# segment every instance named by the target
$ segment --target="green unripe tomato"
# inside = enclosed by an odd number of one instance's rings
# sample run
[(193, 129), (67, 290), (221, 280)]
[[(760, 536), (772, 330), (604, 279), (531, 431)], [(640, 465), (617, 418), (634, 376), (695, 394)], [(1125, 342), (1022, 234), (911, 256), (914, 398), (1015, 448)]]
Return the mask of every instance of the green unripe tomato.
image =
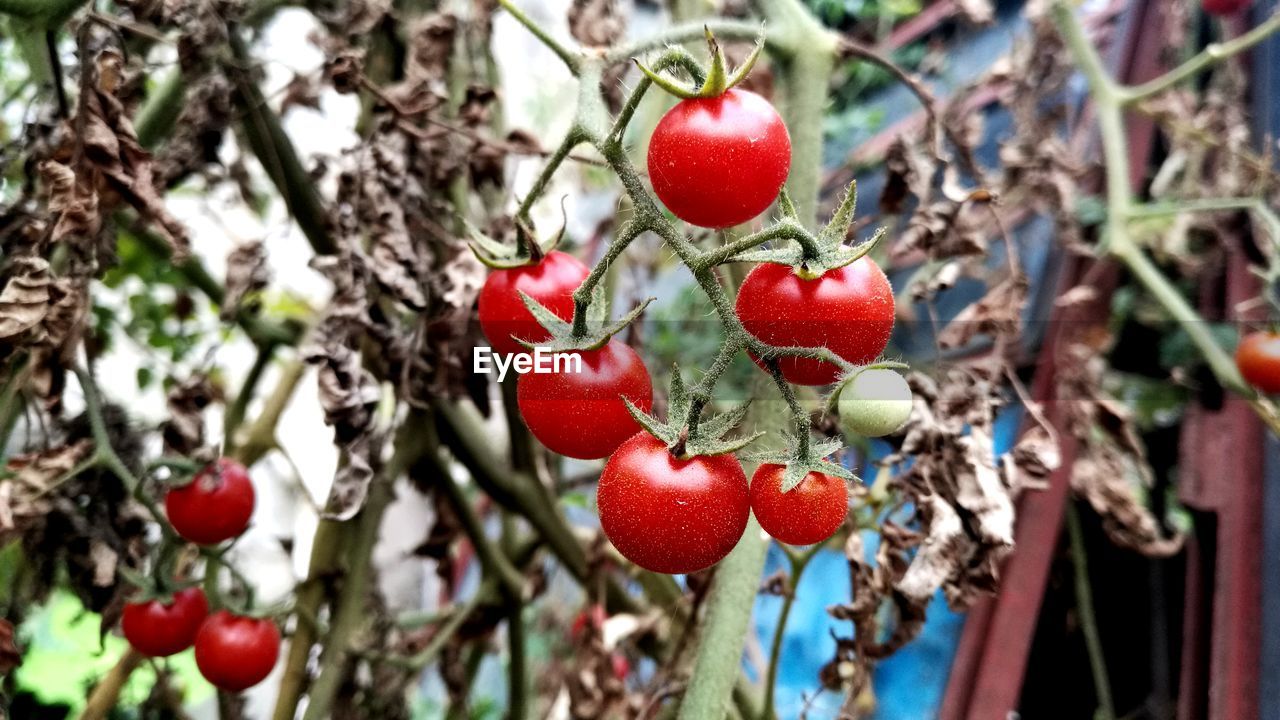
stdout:
[(878, 368), (861, 371), (840, 388), (837, 401), (838, 412), (844, 432), (870, 437), (880, 437), (891, 434), (903, 426), (911, 414), (912, 403), (912, 393), (904, 377), (891, 369)]

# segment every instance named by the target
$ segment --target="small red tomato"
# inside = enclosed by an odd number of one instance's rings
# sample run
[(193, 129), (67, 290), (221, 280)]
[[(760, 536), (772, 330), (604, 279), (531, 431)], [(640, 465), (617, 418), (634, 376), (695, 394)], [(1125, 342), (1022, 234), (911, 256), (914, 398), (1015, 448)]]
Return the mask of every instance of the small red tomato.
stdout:
[(571, 320), (574, 308), (572, 294), (590, 272), (584, 264), (570, 254), (553, 250), (536, 263), (520, 267), (494, 270), (488, 276), (478, 297), (478, 310), (481, 327), (494, 352), (505, 354), (522, 353), (528, 351), (513, 338), (536, 343), (548, 340), (551, 336), (535, 319), (524, 304), (520, 292), (524, 292), (564, 320)]
[(1261, 392), (1268, 394), (1280, 393), (1280, 333), (1258, 331), (1246, 335), (1240, 342), (1237, 348), (1235, 357), (1238, 368), (1246, 381)]
[(614, 677), (618, 680), (625, 680), (630, 672), (630, 665), (625, 656), (619, 653), (613, 653), (610, 657), (611, 667)]
[(237, 461), (227, 458), (219, 458), (215, 463), (198, 472), (189, 484), (168, 490), (165, 499), (165, 507), (170, 523), (179, 535), (195, 544), (212, 545), (240, 536), (248, 526), (255, 503), (255, 492), (245, 467)]
[(154, 599), (145, 602), (125, 604), (121, 619), (121, 628), (126, 639), (137, 652), (150, 657), (168, 657), (191, 647), (202, 624), (208, 614), (208, 602), (203, 592), (198, 588), (189, 588), (175, 593), (171, 601), (166, 603)]
[[(736, 298), (736, 312), (746, 330), (761, 341), (778, 347), (825, 347), (853, 364), (866, 364), (878, 357), (888, 343), (894, 323), (894, 297), (889, 281), (876, 263), (867, 256), (849, 265), (828, 271), (813, 279), (801, 277), (790, 266), (768, 263), (757, 265), (744, 279)], [(782, 357), (779, 362), (782, 373), (789, 382), (802, 385), (827, 385), (837, 380), (841, 368), (833, 364), (808, 358)]]
[(580, 641), (589, 627), (593, 632), (599, 632), (603, 627), (606, 620), (606, 612), (604, 607), (596, 602), (576, 614), (571, 625), (570, 638), (575, 642)]
[(848, 491), (844, 480), (830, 475), (814, 472), (808, 473), (799, 484), (786, 493), (780, 491), (785, 468), (782, 464), (762, 464), (753, 475), (750, 487), (751, 507), (762, 528), (778, 541), (791, 545), (811, 545), (830, 538), (842, 524), (848, 513)]
[(239, 692), (258, 684), (270, 674), (278, 659), (281, 637), (276, 625), (270, 620), (234, 615), (226, 611), (218, 611), (209, 617), (202, 626), (195, 640), (195, 659), (201, 674), (214, 686), (229, 692)]
[(1205, 12), (1209, 14), (1221, 17), (1232, 16), (1248, 8), (1251, 4), (1251, 0), (1203, 0), (1202, 5)]
[(666, 207), (679, 218), (693, 225), (712, 228), (724, 228), (745, 222), (764, 212), (777, 196), (788, 174), (791, 160), (791, 144), (786, 126), (774, 107), (764, 98), (748, 90), (730, 89), (718, 97), (683, 99), (663, 116), (653, 132), (649, 145), (647, 164), (654, 191)]
[(749, 494), (744, 471), (734, 455), (695, 456), (686, 460), (675, 457), (661, 441), (642, 431), (623, 443), (609, 459), (599, 479), (597, 500), (602, 528), (607, 537), (624, 557), (650, 571), (673, 574), (692, 573), (717, 563), (733, 549), (744, 532), (749, 518)]
[(621, 397), (626, 397), (641, 410), (648, 412), (652, 405), (652, 382), (646, 367), (636, 351), (620, 341), (612, 339), (600, 349), (576, 352), (581, 359), (580, 372), (573, 372), (571, 353), (547, 357), (547, 364), (561, 363), (559, 372), (529, 372), (521, 375), (517, 388), (517, 399), (520, 412), (532, 434), (548, 448), (556, 453), (577, 459), (596, 459), (605, 457), (641, 429), (627, 410)]

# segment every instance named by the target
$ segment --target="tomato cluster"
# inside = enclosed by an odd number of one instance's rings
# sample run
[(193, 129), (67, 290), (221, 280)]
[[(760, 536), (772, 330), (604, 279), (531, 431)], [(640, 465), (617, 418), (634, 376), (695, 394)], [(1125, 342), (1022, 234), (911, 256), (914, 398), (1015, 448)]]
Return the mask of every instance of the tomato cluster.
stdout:
[[(800, 545), (822, 542), (837, 531), (847, 517), (848, 491), (843, 477), (816, 471), (788, 476), (786, 464), (763, 463), (749, 484), (742, 466), (730, 450), (687, 451), (671, 429), (642, 429), (625, 404), (647, 414), (653, 402), (652, 379), (636, 351), (615, 338), (584, 335), (581, 321), (574, 327), (574, 293), (591, 273), (582, 263), (561, 251), (535, 252), (523, 261), (509, 259), (488, 276), (478, 300), (481, 327), (495, 352), (521, 352), (525, 341), (559, 349), (577, 348), (582, 372), (527, 372), (517, 380), (518, 409), (532, 435), (553, 452), (576, 459), (608, 459), (598, 482), (597, 500), (602, 530), (621, 554), (643, 569), (672, 574), (693, 572), (717, 563), (738, 543), (753, 510), (764, 529), (781, 542)], [(730, 88), (714, 96), (687, 96), (662, 118), (649, 143), (648, 168), (654, 191), (670, 212), (692, 225), (721, 228), (743, 223), (765, 211), (778, 196), (790, 167), (790, 142), (785, 125), (767, 100), (751, 92)], [(895, 309), (892, 288), (883, 271), (865, 253), (840, 256), (843, 233), (835, 233), (816, 262), (762, 261), (749, 272), (738, 292), (735, 312), (745, 331), (768, 346), (825, 349), (853, 366), (871, 364), (884, 351), (893, 328)], [(844, 378), (841, 365), (795, 355), (755, 362), (768, 371), (774, 361), (786, 382), (825, 386), (839, 381), (839, 410), (848, 430), (873, 437), (897, 431), (910, 411), (910, 391), (898, 373), (873, 366)], [(531, 312), (526, 299), (532, 299), (548, 312)]]
[(261, 682), (274, 667), (279, 654), (280, 634), (272, 620), (235, 615), (224, 610), (210, 614), (206, 595), (198, 587), (177, 591), (169, 600), (152, 599), (125, 605), (120, 627), (126, 639), (137, 652), (148, 657), (168, 657), (194, 646), (197, 665), (202, 675), (215, 687), (232, 692), (242, 691)]
[[(150, 657), (168, 657), (194, 646), (197, 665), (202, 675), (214, 686), (230, 692), (238, 692), (258, 684), (271, 672), (279, 656), (280, 632), (272, 620), (236, 615), (222, 609), (210, 615), (208, 599), (202, 590), (190, 586), (163, 597), (154, 597), (125, 605), (121, 619), (121, 631), (137, 653)], [(255, 502), (255, 493), (246, 468), (231, 458), (221, 458), (197, 472), (190, 483), (169, 490), (164, 500), (169, 522), (180, 537), (199, 545), (214, 545), (237, 537), (247, 529)]]

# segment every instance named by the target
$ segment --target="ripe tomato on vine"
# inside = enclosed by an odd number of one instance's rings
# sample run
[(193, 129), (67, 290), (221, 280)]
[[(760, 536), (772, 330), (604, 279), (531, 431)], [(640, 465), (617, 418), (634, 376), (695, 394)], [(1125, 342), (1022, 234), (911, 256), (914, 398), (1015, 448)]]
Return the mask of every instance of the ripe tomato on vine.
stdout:
[[(853, 364), (861, 365), (874, 361), (887, 346), (893, 328), (895, 308), (892, 289), (885, 274), (871, 258), (863, 257), (848, 265), (828, 270), (815, 277), (804, 277), (800, 271), (782, 264), (760, 263), (749, 272), (738, 292), (735, 308), (744, 328), (755, 337), (770, 345), (796, 347), (824, 347)], [(840, 376), (841, 368), (831, 363), (805, 357), (784, 357), (779, 360), (780, 370), (788, 382), (804, 385), (825, 385), (834, 382)]]
[(1237, 366), (1246, 381), (1263, 393), (1272, 394), (1280, 393), (1280, 333), (1265, 331), (1256, 331), (1245, 336), (1238, 344), (1235, 356)]
[(155, 599), (125, 605), (121, 618), (121, 629), (126, 639), (135, 650), (149, 657), (168, 657), (191, 647), (201, 626), (208, 615), (209, 605), (204, 593), (198, 588), (188, 588), (177, 592), (167, 601)]
[(610, 339), (602, 348), (577, 352), (581, 360), (581, 370), (577, 372), (529, 373), (520, 378), (517, 388), (518, 407), (531, 433), (549, 449), (565, 456), (580, 459), (604, 458), (641, 428), (627, 411), (623, 398), (630, 400), (637, 407), (646, 412), (652, 407), (652, 386), (649, 373), (637, 352), (620, 340)]
[(553, 250), (526, 265), (493, 269), (486, 279), (478, 298), (478, 312), (481, 329), (495, 352), (506, 354), (522, 353), (526, 350), (516, 339), (539, 344), (551, 336), (531, 314), (521, 298), (521, 292), (536, 300), (562, 319), (569, 320), (574, 312), (573, 292), (589, 274), (589, 269), (575, 257), (562, 251)]
[(603, 532), (622, 555), (639, 566), (652, 571), (673, 574), (691, 573), (709, 567), (724, 558), (735, 546), (746, 528), (750, 506), (747, 479), (740, 463), (733, 454), (698, 455), (688, 459), (677, 458), (662, 441), (643, 431), (630, 438), (611, 456), (599, 479), (597, 500)]
[(212, 614), (201, 627), (195, 641), (195, 658), (201, 674), (214, 686), (229, 692), (239, 692), (258, 684), (268, 676), (275, 665), (279, 655), (281, 636), (274, 622), (268, 619), (236, 615), (224, 610)]
[(783, 493), (782, 488), (785, 465), (766, 463), (760, 466), (753, 475), (750, 486), (751, 508), (762, 528), (777, 541), (792, 545), (809, 545), (827, 540), (838, 530), (848, 514), (848, 489), (843, 479), (818, 472), (808, 472), (797, 486)]
[(165, 507), (169, 522), (180, 536), (194, 543), (202, 545), (214, 545), (239, 536), (247, 529), (255, 504), (255, 492), (246, 468), (241, 463), (229, 458), (220, 458), (212, 464), (199, 471), (188, 484), (170, 489), (165, 495)]
[(693, 97), (681, 100), (658, 123), (650, 139), (647, 164), (654, 191), (669, 211), (690, 224), (712, 228), (724, 228), (743, 223), (763, 213), (777, 196), (789, 172), (791, 156), (790, 136), (782, 119), (766, 98), (747, 90), (732, 88), (712, 97)]

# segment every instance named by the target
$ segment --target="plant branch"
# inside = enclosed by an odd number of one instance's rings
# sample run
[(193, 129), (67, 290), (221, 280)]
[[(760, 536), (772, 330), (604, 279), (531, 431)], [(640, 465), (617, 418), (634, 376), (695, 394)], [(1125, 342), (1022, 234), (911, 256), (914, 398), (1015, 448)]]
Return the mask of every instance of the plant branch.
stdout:
[(368, 623), (367, 596), (372, 576), (372, 551), (377, 539), (384, 511), (393, 498), (393, 483), (428, 450), (430, 415), (415, 411), (404, 420), (397, 434), (394, 453), (378, 477), (373, 480), (364, 506), (356, 517), (347, 522), (354, 527), (346, 549), (348, 566), (320, 663), (320, 671), (310, 693), (304, 720), (323, 720), (331, 715), (332, 705), (345, 675), (353, 641), (360, 629)]
[(1274, 12), (1271, 16), (1245, 33), (1226, 42), (1209, 44), (1204, 50), (1181, 65), (1146, 83), (1137, 86), (1119, 88), (1119, 98), (1122, 104), (1131, 104), (1161, 93), (1231, 57), (1241, 53), (1259, 44), (1280, 30), (1280, 12)]
[(527, 29), (562, 60), (571, 72), (578, 75), (581, 59), (581, 53), (567, 49), (549, 33), (527, 15), (510, 0), (498, 0), (498, 4)]
[(776, 624), (771, 647), (765, 682), (765, 692), (762, 717), (766, 720), (772, 720), (777, 717), (774, 699), (783, 641), (785, 636), (785, 630), (802, 574), (811, 560), (824, 545), (819, 542), (799, 554), (787, 553), (790, 569), (782, 595), (783, 601)]
[(1066, 519), (1074, 570), (1074, 586), (1077, 610), (1085, 639), (1098, 705), (1094, 716), (1096, 720), (1114, 720), (1116, 716), (1100, 635), (1095, 614), (1082, 528), (1077, 510), (1073, 502), (1068, 501), (1066, 512)]

